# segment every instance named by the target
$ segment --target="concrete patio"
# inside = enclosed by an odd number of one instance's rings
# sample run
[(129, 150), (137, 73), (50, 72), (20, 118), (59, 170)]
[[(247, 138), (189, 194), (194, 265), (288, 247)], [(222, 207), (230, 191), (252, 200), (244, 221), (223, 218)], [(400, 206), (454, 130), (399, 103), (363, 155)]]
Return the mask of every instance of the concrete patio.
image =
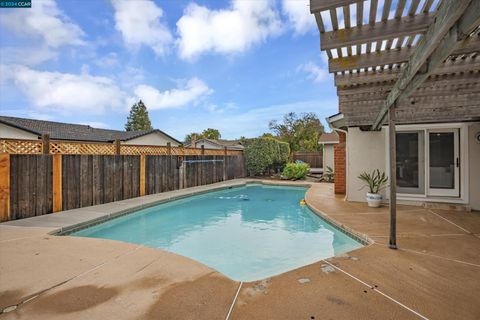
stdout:
[(370, 209), (365, 204), (347, 202), (333, 194), (333, 186), (329, 184), (312, 184), (306, 195), (307, 203), (318, 213), (371, 239), (374, 243), (345, 255), (322, 261), (265, 280), (242, 284), (238, 297), (234, 299), (240, 284), (193, 260), (160, 250), (137, 245), (107, 240), (49, 235), (51, 231), (113, 214), (121, 209), (125, 210), (195, 193), (247, 183), (246, 178), (233, 181), (128, 200), (110, 204), (0, 224), (0, 310), (9, 311), (0, 316), (7, 319), (225, 319), (230, 311), (229, 319), (354, 319), (480, 319), (480, 214), (432, 209), (408, 206), (398, 206), (398, 250), (391, 250), (386, 247), (388, 239), (388, 208)]

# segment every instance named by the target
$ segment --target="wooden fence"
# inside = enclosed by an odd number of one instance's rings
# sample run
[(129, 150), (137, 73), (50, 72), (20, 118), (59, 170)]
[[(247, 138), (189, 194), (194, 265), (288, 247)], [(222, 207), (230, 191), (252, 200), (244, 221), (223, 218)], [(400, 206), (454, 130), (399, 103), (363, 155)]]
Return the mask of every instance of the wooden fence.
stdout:
[(65, 155), (57, 154), (43, 155), (7, 154), (0, 154), (0, 221), (18, 219), (47, 214), (54, 212), (95, 205), (151, 194), (212, 183), (246, 176), (243, 155), (188, 155), (184, 156), (166, 155)]
[(311, 168), (322, 168), (323, 166), (323, 156), (321, 152), (294, 152), (293, 154), (292, 152), (292, 157), (293, 161), (298, 160), (300, 160), (309, 164)]

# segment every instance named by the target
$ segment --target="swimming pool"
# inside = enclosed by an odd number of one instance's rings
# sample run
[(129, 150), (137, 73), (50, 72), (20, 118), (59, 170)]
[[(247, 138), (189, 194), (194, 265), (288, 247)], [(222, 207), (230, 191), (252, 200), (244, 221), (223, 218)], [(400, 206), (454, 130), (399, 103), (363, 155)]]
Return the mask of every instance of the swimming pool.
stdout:
[(118, 240), (162, 249), (197, 260), (235, 280), (242, 281), (254, 281), (275, 275), (361, 247), (361, 244), (335, 228), (315, 214), (306, 206), (299, 203), (304, 197), (306, 188), (298, 187), (272, 186), (255, 184), (198, 195), (162, 204), (114, 219), (71, 234), (77, 236)]

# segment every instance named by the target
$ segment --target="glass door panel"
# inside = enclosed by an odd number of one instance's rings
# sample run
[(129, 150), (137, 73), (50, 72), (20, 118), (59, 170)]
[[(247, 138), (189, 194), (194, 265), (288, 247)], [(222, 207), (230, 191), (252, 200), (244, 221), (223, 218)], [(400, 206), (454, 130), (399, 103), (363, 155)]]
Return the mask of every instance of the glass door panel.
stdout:
[(409, 131), (407, 132), (397, 132), (396, 137), (396, 149), (397, 159), (396, 163), (397, 181), (397, 190), (399, 193), (418, 194), (425, 194), (425, 162), (424, 139), (424, 131)]
[(429, 131), (428, 135), (429, 157), (429, 195), (459, 196), (459, 158), (458, 135), (458, 130)]

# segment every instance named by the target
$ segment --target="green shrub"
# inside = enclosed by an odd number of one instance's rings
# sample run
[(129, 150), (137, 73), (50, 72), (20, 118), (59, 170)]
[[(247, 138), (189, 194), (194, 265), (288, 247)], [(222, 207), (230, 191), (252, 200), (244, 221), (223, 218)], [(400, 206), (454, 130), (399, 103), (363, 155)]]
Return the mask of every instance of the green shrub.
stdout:
[(296, 180), (303, 179), (305, 178), (307, 174), (309, 169), (309, 165), (306, 163), (288, 163), (285, 167), (282, 173), (282, 176), (290, 180)]
[(255, 139), (249, 139), (244, 142), (245, 149), (244, 150), (245, 161), (247, 170), (249, 176), (258, 176), (267, 174), (272, 170), (280, 170), (285, 165), (288, 160), (289, 154), (289, 147), (288, 143), (282, 142), (272, 138), (257, 138)]

